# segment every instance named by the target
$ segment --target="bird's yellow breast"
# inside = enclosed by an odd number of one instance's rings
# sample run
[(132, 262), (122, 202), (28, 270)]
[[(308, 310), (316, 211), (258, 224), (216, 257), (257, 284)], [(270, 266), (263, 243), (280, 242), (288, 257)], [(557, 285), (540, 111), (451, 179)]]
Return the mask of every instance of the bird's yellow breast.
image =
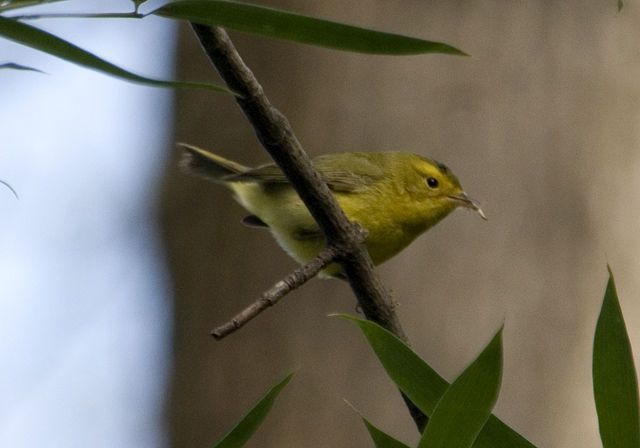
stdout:
[[(428, 228), (448, 214), (454, 207), (439, 216), (420, 210), (420, 204), (415, 201), (408, 192), (389, 184), (382, 183), (376, 187), (357, 192), (333, 192), (337, 202), (351, 221), (359, 224), (368, 231), (366, 246), (375, 265), (379, 264), (394, 256)], [(257, 216), (267, 225), (278, 242), (294, 259), (301, 263), (309, 262), (324, 248), (325, 241), (315, 221), (295, 191), (289, 185), (267, 185), (249, 182), (238, 182), (230, 184), (236, 198), (248, 211)], [(334, 264), (325, 269), (324, 275), (335, 275), (340, 272), (339, 267)], [(388, 197), (393, 197), (393, 205), (388, 203)]]

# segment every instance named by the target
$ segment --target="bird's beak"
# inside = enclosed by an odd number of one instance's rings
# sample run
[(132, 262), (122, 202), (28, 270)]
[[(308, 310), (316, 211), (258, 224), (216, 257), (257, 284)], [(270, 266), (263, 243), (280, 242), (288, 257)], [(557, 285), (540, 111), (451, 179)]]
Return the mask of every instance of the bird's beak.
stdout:
[(464, 193), (458, 194), (452, 194), (447, 196), (460, 206), (472, 209), (478, 213), (483, 220), (488, 220), (484, 213), (480, 207), (478, 202), (463, 192)]

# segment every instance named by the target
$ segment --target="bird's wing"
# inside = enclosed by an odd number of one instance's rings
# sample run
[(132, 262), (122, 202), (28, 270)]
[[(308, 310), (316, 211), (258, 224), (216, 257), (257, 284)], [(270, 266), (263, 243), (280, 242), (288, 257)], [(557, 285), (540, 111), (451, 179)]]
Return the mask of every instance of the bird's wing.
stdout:
[[(379, 181), (384, 175), (382, 168), (372, 159), (370, 154), (364, 153), (345, 153), (320, 156), (313, 159), (313, 164), (331, 190), (342, 192), (356, 192)], [(279, 167), (274, 164), (268, 164), (255, 168), (251, 168), (242, 172), (225, 177), (225, 181), (272, 183), (270, 184), (289, 183)]]

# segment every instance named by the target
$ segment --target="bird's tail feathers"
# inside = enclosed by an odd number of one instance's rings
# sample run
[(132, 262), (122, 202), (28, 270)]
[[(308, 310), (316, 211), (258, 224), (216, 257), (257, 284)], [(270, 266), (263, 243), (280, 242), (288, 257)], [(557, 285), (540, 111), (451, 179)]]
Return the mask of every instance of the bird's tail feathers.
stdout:
[(236, 175), (248, 170), (249, 168), (233, 161), (192, 145), (184, 143), (177, 144), (185, 150), (184, 157), (180, 165), (189, 172), (193, 173), (213, 181), (225, 183), (225, 177)]

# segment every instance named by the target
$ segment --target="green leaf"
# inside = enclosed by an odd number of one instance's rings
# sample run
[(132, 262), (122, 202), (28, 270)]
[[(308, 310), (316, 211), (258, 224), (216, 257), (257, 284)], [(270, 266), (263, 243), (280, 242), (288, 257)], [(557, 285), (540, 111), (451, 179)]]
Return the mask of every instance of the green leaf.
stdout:
[(534, 445), (495, 416), (492, 413), (480, 432), (473, 445), (474, 448), (536, 448)]
[(212, 25), (289, 41), (347, 51), (377, 54), (401, 55), (431, 53), (441, 53), (457, 55), (467, 55), (460, 50), (449, 45), (405, 36), (377, 31), (265, 7), (243, 3), (238, 3), (229, 1), (183, 0), (168, 4), (150, 13), (170, 18), (186, 20), (206, 25)]
[[(419, 408), (428, 416), (432, 415), (435, 407), (449, 385), (443, 378), (404, 343), (395, 336), (375, 323), (361, 320), (345, 315), (338, 316), (357, 324), (367, 339), (387, 373), (394, 382), (408, 397)], [(482, 429), (473, 446), (477, 448), (536, 448), (532, 444), (492, 414)]]
[(5, 64), (0, 64), (0, 69), (11, 69), (27, 71), (32, 71), (42, 73), (44, 74), (45, 72), (35, 68), (15, 63), (3, 63)]
[(376, 448), (409, 448), (408, 446), (382, 431), (369, 422), (365, 417), (361, 417), (373, 441)]
[(294, 373), (291, 373), (278, 383), (271, 388), (259, 401), (236, 425), (223, 439), (216, 444), (213, 448), (239, 448), (245, 445), (264, 420), (274, 403), (278, 395), (290, 380)]
[(449, 385), (438, 373), (427, 364), (408, 346), (394, 335), (373, 322), (362, 320), (346, 315), (337, 315), (352, 322), (359, 326), (389, 376), (394, 382), (422, 412), (429, 416), (433, 413), (435, 406)]
[(408, 446), (389, 435), (378, 428), (374, 425), (361, 414), (352, 404), (345, 400), (345, 401), (355, 412), (359, 414), (373, 441), (376, 447), (377, 448), (409, 448)]
[(6, 186), (14, 195), (16, 198), (17, 199), (18, 199), (18, 195), (17, 193), (10, 184), (2, 180), (0, 180), (0, 184), (2, 184)]
[(0, 0), (0, 12), (23, 7), (39, 5), (40, 4), (50, 3), (57, 2), (65, 0)]
[(604, 448), (640, 448), (640, 420), (637, 379), (633, 361), (632, 351), (618, 299), (612, 272), (609, 267), (609, 278), (594, 338), (593, 361), (593, 376), (594, 394), (601, 438)]
[(136, 12), (137, 12), (140, 6), (148, 0), (132, 0), (134, 4), (134, 8)]
[(230, 93), (227, 89), (213, 84), (196, 82), (167, 81), (148, 78), (129, 72), (94, 55), (54, 35), (16, 20), (0, 17), (0, 36), (60, 58), (72, 63), (126, 80), (151, 86), (179, 88), (202, 89)]
[(617, 4), (618, 8), (618, 12), (620, 12), (623, 7), (623, 0), (618, 0)]
[(498, 397), (502, 374), (502, 330), (501, 328), (491, 341), (474, 362), (469, 365), (463, 372), (448, 388), (436, 406), (417, 448), (468, 448), (472, 446), (481, 429), (489, 417)]

